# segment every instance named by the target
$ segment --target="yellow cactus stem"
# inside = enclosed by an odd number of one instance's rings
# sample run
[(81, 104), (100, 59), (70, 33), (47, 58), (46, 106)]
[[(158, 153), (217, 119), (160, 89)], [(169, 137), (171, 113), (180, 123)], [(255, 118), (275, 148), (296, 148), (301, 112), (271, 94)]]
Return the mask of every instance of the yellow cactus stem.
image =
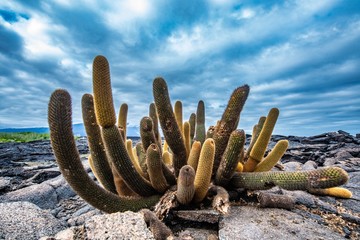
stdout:
[(205, 122), (205, 108), (204, 103), (201, 99), (198, 103), (196, 117), (195, 136), (195, 138), (193, 138), (197, 141), (200, 141), (202, 145), (204, 142), (206, 137)]
[(153, 123), (153, 130), (155, 137), (156, 141), (161, 144), (162, 140), (161, 141), (161, 136), (159, 132), (158, 123), (158, 117), (155, 104), (153, 103), (152, 102), (149, 106), (149, 117), (152, 119)]
[(187, 160), (186, 155), (186, 150), (182, 134), (177, 124), (172, 108), (169, 94), (167, 84), (163, 78), (157, 77), (153, 82), (153, 90), (154, 100), (156, 107), (159, 119), (160, 124), (165, 138), (167, 142), (173, 153), (173, 165), (176, 178), (177, 177), (182, 166), (186, 165)]
[(160, 153), (161, 151), (161, 143), (157, 142), (153, 129), (153, 122), (151, 118), (149, 117), (143, 117), (140, 122), (140, 134), (141, 140), (144, 150), (145, 150), (153, 143), (157, 144), (159, 147)]
[(267, 146), (269, 142), (275, 125), (278, 117), (279, 115), (279, 109), (275, 108), (272, 108), (269, 112), (259, 136), (252, 149), (250, 153), (249, 158), (245, 164), (244, 167), (244, 172), (253, 172), (256, 166), (262, 159), (265, 153)]
[(176, 101), (174, 107), (174, 112), (176, 120), (176, 121), (181, 132), (183, 135), (183, 111), (182, 102), (180, 101)]
[(59, 89), (53, 92), (50, 98), (48, 109), (48, 118), (52, 148), (61, 173), (74, 191), (87, 202), (94, 207), (102, 211), (109, 213), (131, 210), (133, 211), (137, 211), (143, 208), (154, 206), (161, 196), (155, 195), (150, 197), (137, 199), (119, 197), (119, 196), (104, 189), (97, 184), (89, 177), (82, 164), (80, 158), (72, 131), (72, 119), (71, 115), (72, 111), (71, 106), (71, 98), (69, 94), (66, 90)]
[(118, 118), (118, 127), (122, 132), (122, 136), (125, 142), (125, 139), (127, 139), (127, 123), (128, 105), (125, 103), (123, 103), (120, 107)]
[(195, 133), (196, 119), (196, 115), (195, 113), (191, 113), (190, 118), (189, 116), (190, 132), (190, 137), (192, 142), (191, 143), (192, 145), (194, 138)]
[(202, 201), (206, 196), (208, 189), (210, 185), (213, 166), (214, 161), (215, 149), (215, 143), (213, 139), (210, 138), (206, 140), (205, 141), (201, 150), (198, 165), (196, 172), (194, 184), (195, 186), (195, 192), (193, 200), (196, 204)]
[(137, 157), (136, 158), (133, 152), (132, 144), (132, 140), (131, 139), (127, 139), (126, 142), (126, 148), (131, 161), (137, 172), (144, 177), (143, 171), (142, 170), (139, 164)]
[(184, 138), (186, 150), (187, 156), (188, 159), (189, 155), (191, 148), (190, 130), (190, 126), (189, 122), (185, 121), (183, 125)]
[(352, 192), (349, 190), (345, 188), (339, 187), (331, 187), (333, 188), (317, 189), (312, 188), (308, 189), (308, 191), (309, 193), (317, 195), (324, 195), (347, 199), (352, 198)]
[(158, 147), (157, 144), (153, 143), (148, 148), (146, 154), (146, 160), (148, 168), (148, 171), (151, 183), (154, 188), (160, 193), (164, 193), (169, 187), (166, 180), (162, 170), (162, 157)]
[(164, 163), (167, 165), (172, 165), (172, 154), (167, 151), (163, 152), (162, 158)]
[(253, 131), (250, 143), (248, 148), (246, 152), (245, 158), (243, 159), (247, 160), (253, 147), (259, 136), (265, 122), (266, 118), (265, 116), (261, 116), (259, 119), (258, 124), (254, 125)]
[(179, 176), (177, 180), (177, 190), (176, 195), (178, 202), (184, 205), (185, 205), (189, 204), (192, 200), (195, 193), (195, 188), (194, 183), (195, 177), (195, 173), (194, 169), (190, 166), (188, 165), (184, 165), (180, 170)]
[(243, 164), (240, 162), (239, 161), (236, 168), (236, 172), (242, 172), (243, 170)]
[(345, 184), (348, 180), (348, 176), (347, 172), (340, 168), (336, 167), (329, 167), (313, 170), (304, 171), (284, 172), (271, 171), (265, 172), (249, 172), (235, 173), (231, 180), (231, 185), (236, 188), (244, 188), (250, 190), (264, 190), (269, 189), (275, 186), (285, 189), (290, 190), (307, 190), (313, 188), (329, 188), (339, 186)]
[(191, 149), (188, 160), (187, 164), (191, 166), (195, 171), (196, 172), (200, 155), (201, 149), (201, 142), (199, 141), (194, 141), (194, 142)]
[(116, 116), (113, 101), (111, 85), (109, 64), (107, 60), (104, 56), (96, 56), (93, 62), (93, 91), (94, 95), (95, 111), (97, 119), (98, 124), (103, 127), (110, 127), (116, 124)]
[(82, 98), (82, 113), (85, 130), (87, 134), (87, 138), (91, 157), (89, 157), (89, 161), (92, 166), (92, 170), (95, 176), (104, 188), (116, 194), (116, 189), (114, 183), (112, 173), (107, 156), (105, 150), (101, 135), (100, 127), (97, 123), (95, 114), (93, 98), (92, 94), (84, 94)]
[(259, 172), (270, 171), (279, 161), (282, 157), (286, 151), (288, 147), (288, 140), (280, 140), (274, 147), (268, 155), (259, 163), (257, 165), (254, 170), (254, 172)]
[(169, 147), (166, 141), (167, 140), (164, 140), (163, 147), (163, 152), (169, 151)]
[(235, 171), (236, 168), (239, 161), (239, 157), (244, 147), (246, 137), (245, 136), (245, 132), (242, 130), (236, 130), (231, 133), (228, 144), (222, 157), (219, 168), (218, 169), (215, 178), (215, 184), (221, 186), (225, 187), (227, 185)]

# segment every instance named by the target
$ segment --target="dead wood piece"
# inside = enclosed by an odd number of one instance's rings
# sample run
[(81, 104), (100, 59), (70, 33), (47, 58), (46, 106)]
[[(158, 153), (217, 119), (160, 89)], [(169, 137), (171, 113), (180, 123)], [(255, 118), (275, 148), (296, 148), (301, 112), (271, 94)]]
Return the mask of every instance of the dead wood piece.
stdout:
[(212, 205), (213, 209), (214, 209), (222, 214), (228, 214), (230, 208), (229, 195), (227, 191), (227, 190), (222, 187), (213, 185), (214, 186), (211, 186), (208, 192), (208, 193), (210, 196), (214, 195), (212, 202)]
[(158, 219), (163, 220), (169, 213), (171, 209), (178, 207), (178, 203), (176, 199), (176, 191), (170, 189), (164, 194), (156, 205), (154, 211)]
[(173, 234), (171, 230), (161, 221), (158, 219), (155, 213), (147, 209), (142, 209), (141, 211), (142, 215), (143, 213), (144, 219), (150, 230), (153, 234), (155, 239), (158, 240), (174, 239), (173, 238)]
[(222, 216), (218, 211), (212, 210), (181, 210), (177, 211), (174, 211), (173, 214), (175, 216), (179, 218), (179, 219), (197, 222), (212, 223), (210, 224), (218, 223), (221, 216)]
[(287, 209), (289, 210), (294, 208), (295, 204), (295, 202), (293, 198), (289, 196), (276, 194), (260, 192), (258, 195), (258, 200), (260, 204), (261, 207), (274, 208), (278, 208)]

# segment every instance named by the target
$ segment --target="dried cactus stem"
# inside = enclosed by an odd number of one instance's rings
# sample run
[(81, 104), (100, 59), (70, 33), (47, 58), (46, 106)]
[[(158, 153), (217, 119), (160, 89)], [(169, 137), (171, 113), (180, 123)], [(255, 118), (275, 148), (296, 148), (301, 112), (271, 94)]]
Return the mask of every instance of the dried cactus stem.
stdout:
[(177, 190), (176, 195), (178, 202), (184, 205), (185, 205), (189, 204), (192, 200), (194, 196), (195, 192), (194, 179), (195, 181), (195, 173), (194, 169), (190, 166), (186, 165), (181, 168), (178, 178), (177, 183)]
[(88, 203), (96, 208), (108, 213), (131, 210), (132, 211), (137, 211), (144, 208), (153, 206), (159, 200), (159, 196), (155, 195), (147, 198), (138, 199), (122, 198), (117, 195), (105, 190), (98, 185), (90, 178), (82, 165), (79, 154), (77, 150), (72, 130), (71, 109), (71, 98), (66, 90), (59, 89), (59, 90), (54, 91), (50, 98), (48, 110), (48, 118), (51, 142), (55, 157), (61, 172), (66, 180), (75, 192)]

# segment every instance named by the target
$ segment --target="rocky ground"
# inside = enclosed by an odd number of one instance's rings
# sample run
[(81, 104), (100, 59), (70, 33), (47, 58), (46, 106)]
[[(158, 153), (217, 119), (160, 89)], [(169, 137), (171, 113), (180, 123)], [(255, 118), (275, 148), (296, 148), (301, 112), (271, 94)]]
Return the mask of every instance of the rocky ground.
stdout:
[[(282, 161), (285, 170), (294, 170), (309, 169), (326, 166), (338, 166), (344, 169), (349, 173), (350, 181), (344, 186), (353, 192), (352, 199), (342, 199), (325, 196), (315, 196), (303, 191), (287, 191), (279, 189), (270, 190), (291, 197), (296, 203), (295, 208), (290, 210), (275, 208), (260, 208), (255, 197), (249, 193), (243, 192), (239, 201), (232, 203), (230, 214), (224, 216), (211, 209), (176, 209), (165, 219), (165, 223), (171, 228), (176, 237), (183, 239), (346, 239), (360, 239), (360, 139), (342, 131), (338, 131), (310, 137), (280, 136), (273, 136), (271, 146), (281, 139), (286, 139), (290, 140), (290, 145)], [(0, 144), (0, 239), (154, 239), (153, 234), (147, 226), (142, 214), (130, 212), (111, 214), (105, 214), (90, 206), (76, 195), (64, 180), (60, 173), (53, 156), (49, 141), (37, 141), (29, 143), (6, 143)], [(88, 152), (86, 139), (78, 139), (77, 144), (85, 166), (89, 173), (93, 177), (86, 160)]]

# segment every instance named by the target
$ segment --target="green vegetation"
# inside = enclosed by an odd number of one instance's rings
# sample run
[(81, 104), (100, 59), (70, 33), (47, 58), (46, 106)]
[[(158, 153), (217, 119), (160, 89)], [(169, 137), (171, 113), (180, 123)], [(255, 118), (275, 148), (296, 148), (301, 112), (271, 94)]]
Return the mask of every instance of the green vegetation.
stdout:
[(37, 140), (49, 140), (50, 138), (48, 133), (44, 133), (26, 132), (9, 133), (7, 132), (0, 132), (0, 143), (11, 142), (29, 142)]

